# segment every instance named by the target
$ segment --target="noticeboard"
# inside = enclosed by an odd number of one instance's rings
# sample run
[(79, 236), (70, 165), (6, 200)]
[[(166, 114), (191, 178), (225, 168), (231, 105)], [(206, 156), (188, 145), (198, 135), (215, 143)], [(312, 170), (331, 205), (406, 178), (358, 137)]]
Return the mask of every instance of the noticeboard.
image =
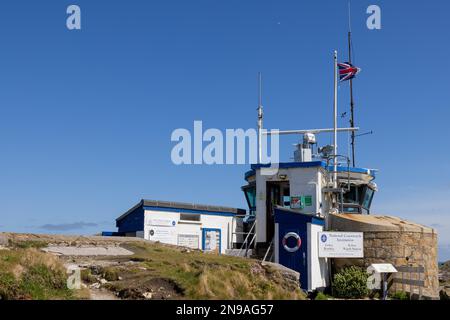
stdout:
[(363, 247), (363, 232), (318, 232), (319, 253), (319, 257), (324, 258), (364, 258)]

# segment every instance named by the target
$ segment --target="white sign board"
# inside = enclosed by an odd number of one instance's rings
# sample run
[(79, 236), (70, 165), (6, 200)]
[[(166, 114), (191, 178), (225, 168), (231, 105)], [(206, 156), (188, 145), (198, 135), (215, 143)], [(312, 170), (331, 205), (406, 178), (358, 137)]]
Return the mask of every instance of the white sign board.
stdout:
[(171, 227), (151, 226), (148, 231), (149, 237), (148, 239), (152, 241), (158, 241), (164, 243), (177, 245), (176, 229)]
[(363, 249), (363, 232), (318, 232), (319, 253), (319, 257), (324, 258), (364, 258)]
[(199, 249), (199, 235), (191, 234), (179, 234), (178, 237), (178, 244), (179, 246), (188, 247), (194, 249)]
[(148, 225), (155, 226), (164, 226), (173, 227), (176, 225), (176, 221), (172, 219), (163, 219), (153, 218), (148, 221)]
[(379, 263), (375, 264), (371, 264), (371, 266), (375, 272), (380, 273), (394, 273), (398, 272), (395, 267), (391, 264), (387, 263)]

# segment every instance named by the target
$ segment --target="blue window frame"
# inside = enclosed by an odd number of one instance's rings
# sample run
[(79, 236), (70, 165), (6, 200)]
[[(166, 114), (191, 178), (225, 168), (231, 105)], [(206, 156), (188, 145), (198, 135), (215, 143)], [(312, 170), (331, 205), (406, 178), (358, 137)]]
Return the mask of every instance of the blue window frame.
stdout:
[(216, 232), (218, 235), (218, 253), (221, 254), (221, 229), (209, 228), (202, 228), (202, 250), (206, 251), (210, 251), (212, 250), (207, 250), (206, 245), (207, 232)]

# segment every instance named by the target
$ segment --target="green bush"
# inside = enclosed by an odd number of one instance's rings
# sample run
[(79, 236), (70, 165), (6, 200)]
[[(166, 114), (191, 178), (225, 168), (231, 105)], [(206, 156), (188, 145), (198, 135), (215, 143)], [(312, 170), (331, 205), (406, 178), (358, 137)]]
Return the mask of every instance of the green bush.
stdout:
[(366, 270), (355, 266), (351, 266), (343, 269), (338, 273), (334, 274), (333, 287), (333, 295), (340, 298), (362, 298), (368, 295), (367, 281), (368, 277)]
[(83, 269), (85, 270), (81, 270), (81, 277), (82, 281), (83, 281), (90, 284), (96, 282), (97, 280), (95, 276), (93, 275), (92, 274), (90, 269)]
[(105, 268), (103, 271), (102, 275), (105, 280), (110, 281), (117, 281), (119, 277), (118, 273), (115, 269), (111, 268)]
[(315, 298), (315, 300), (327, 300), (330, 298), (327, 295), (321, 292), (318, 292)]
[(391, 299), (396, 300), (410, 300), (409, 296), (406, 292), (402, 291), (397, 291), (399, 292), (396, 292), (391, 295), (390, 296)]

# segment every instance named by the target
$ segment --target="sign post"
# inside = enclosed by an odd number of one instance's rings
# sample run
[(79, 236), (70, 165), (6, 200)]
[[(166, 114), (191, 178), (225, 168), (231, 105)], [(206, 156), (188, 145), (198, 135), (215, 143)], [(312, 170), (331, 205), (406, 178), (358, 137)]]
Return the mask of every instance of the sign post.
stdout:
[(319, 236), (318, 242), (319, 244), (319, 258), (364, 258), (363, 241), (363, 232), (319, 232), (318, 236)]

